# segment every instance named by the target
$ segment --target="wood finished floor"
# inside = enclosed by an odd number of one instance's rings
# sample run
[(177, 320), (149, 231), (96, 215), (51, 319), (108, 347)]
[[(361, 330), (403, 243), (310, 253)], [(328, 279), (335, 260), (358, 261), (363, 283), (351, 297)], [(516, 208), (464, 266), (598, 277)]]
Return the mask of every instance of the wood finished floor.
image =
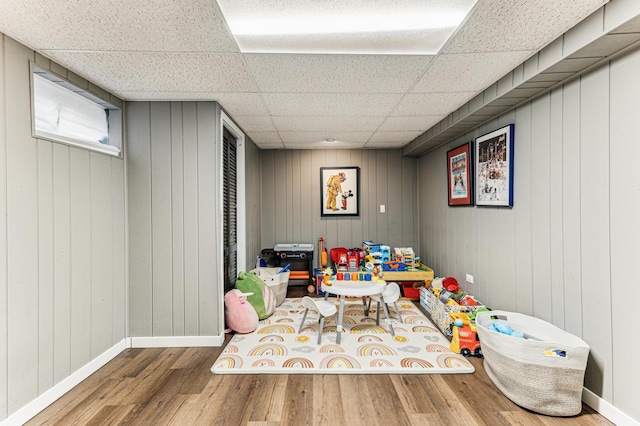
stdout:
[[(612, 425), (586, 405), (578, 416), (570, 418), (557, 418), (534, 414), (515, 405), (500, 393), (487, 376), (479, 359), (469, 358), (477, 370), (474, 374), (454, 375), (214, 375), (209, 370), (224, 348), (153, 348), (149, 349), (128, 349), (32, 419), (27, 425), (256, 425), (272, 426), (279, 425), (575, 425)], [(299, 296), (294, 286), (288, 293), (289, 298)]]

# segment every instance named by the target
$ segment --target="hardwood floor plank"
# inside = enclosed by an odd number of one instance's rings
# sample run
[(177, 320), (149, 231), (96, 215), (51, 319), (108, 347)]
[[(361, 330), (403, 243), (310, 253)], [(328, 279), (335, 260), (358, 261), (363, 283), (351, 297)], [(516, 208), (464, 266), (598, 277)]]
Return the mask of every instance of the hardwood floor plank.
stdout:
[(281, 425), (285, 426), (292, 425), (313, 425), (313, 375), (289, 375), (286, 390)]
[[(613, 424), (586, 405), (578, 416), (563, 418), (540, 415), (521, 408), (504, 396), (493, 384), (486, 374), (481, 359), (468, 358), (476, 369), (476, 373), (460, 375), (370, 375), (335, 374), (327, 375), (218, 375), (209, 370), (224, 348), (150, 348), (146, 349), (127, 349), (31, 420), (27, 425), (206, 425), (237, 426), (326, 425), (372, 426), (405, 425), (415, 426), (434, 425), (493, 425), (596, 426)], [(232, 337), (226, 335), (225, 345)]]
[(287, 375), (263, 375), (255, 382), (256, 390), (252, 396), (250, 403), (253, 405), (249, 422), (252, 424), (255, 422), (280, 422), (283, 414), (283, 402), (286, 395), (287, 383)]
[(313, 425), (324, 425), (343, 424), (345, 417), (343, 405), (343, 397), (340, 384), (340, 380), (338, 375), (313, 375)]

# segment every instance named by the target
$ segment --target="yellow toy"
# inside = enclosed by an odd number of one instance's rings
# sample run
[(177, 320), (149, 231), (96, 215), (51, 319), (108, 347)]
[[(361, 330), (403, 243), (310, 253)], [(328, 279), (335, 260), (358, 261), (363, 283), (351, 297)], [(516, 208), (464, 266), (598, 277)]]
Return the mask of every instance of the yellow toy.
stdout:
[(338, 210), (336, 200), (337, 195), (343, 192), (341, 185), (346, 179), (346, 174), (343, 172), (338, 173), (340, 174), (330, 176), (327, 182), (327, 194), (326, 209), (336, 211)]

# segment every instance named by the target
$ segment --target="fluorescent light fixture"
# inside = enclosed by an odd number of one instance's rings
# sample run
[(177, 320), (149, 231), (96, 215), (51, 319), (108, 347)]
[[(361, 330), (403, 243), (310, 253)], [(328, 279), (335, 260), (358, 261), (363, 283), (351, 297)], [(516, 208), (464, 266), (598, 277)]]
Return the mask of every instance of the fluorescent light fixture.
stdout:
[(229, 27), (241, 51), (247, 53), (353, 54), (381, 54), (430, 55), (438, 53), (452, 34), (472, 10), (478, 0), (263, 0), (217, 0)]

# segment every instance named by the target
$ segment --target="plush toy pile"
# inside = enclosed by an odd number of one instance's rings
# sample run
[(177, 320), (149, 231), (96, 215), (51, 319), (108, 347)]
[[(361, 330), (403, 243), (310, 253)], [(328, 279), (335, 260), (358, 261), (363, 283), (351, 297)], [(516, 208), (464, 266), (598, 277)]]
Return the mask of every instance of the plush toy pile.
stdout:
[(225, 316), (228, 327), (228, 332), (232, 330), (241, 333), (251, 333), (256, 329), (259, 321), (267, 318), (272, 315), (275, 310), (276, 304), (276, 297), (272, 290), (266, 285), (262, 279), (252, 272), (249, 273), (239, 272), (236, 282), (236, 288), (230, 291), (225, 294)]

